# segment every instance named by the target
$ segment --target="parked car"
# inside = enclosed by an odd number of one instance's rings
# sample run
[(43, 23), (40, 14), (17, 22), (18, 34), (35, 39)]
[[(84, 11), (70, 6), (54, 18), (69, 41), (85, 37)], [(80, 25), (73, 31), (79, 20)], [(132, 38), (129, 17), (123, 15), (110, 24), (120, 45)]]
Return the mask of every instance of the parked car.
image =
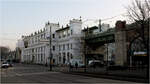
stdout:
[(7, 68), (11, 65), (7, 62), (3, 62), (5, 63), (2, 63), (1, 68)]
[(89, 67), (103, 67), (104, 66), (104, 62), (100, 60), (90, 60), (88, 64)]

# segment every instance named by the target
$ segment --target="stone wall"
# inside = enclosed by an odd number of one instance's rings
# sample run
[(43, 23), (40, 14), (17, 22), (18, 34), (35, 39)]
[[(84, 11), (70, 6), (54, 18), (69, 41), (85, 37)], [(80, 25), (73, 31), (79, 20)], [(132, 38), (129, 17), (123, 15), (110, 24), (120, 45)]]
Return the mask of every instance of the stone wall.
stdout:
[(124, 21), (118, 21), (116, 22), (116, 26), (115, 30), (116, 28), (115, 33), (115, 49), (116, 47), (115, 52), (115, 57), (116, 55), (115, 60), (115, 64), (118, 65), (119, 65), (123, 66), (127, 64), (127, 52), (126, 39), (126, 35), (125, 26), (126, 22)]

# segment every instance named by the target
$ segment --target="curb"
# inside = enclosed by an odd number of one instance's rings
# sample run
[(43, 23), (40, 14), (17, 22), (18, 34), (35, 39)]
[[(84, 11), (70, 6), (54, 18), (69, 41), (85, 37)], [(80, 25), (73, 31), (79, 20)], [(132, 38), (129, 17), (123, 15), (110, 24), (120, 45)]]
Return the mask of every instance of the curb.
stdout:
[(149, 83), (149, 80), (145, 78), (146, 79), (142, 78), (136, 78), (124, 76), (122, 76), (118, 75), (120, 76), (108, 74), (107, 75), (105, 74), (94, 74), (90, 73), (76, 72), (61, 72), (63, 73), (76, 75), (89, 76), (90, 77), (101, 78), (112, 79), (119, 80), (128, 81), (140, 83)]

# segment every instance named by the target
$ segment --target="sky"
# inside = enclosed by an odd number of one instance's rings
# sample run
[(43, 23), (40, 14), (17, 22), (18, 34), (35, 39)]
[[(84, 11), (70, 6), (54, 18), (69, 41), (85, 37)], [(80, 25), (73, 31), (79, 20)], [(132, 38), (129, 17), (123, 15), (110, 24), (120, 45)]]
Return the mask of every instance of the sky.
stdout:
[[(74, 18), (78, 20), (81, 15), (83, 23), (83, 27), (86, 26), (96, 25), (99, 23), (95, 22), (99, 19), (102, 19), (102, 23), (107, 23), (113, 26), (115, 25), (115, 21), (118, 20), (124, 20), (126, 19), (124, 15), (126, 12), (126, 8), (131, 2), (131, 0), (0, 0), (0, 46), (6, 46), (13, 50), (15, 49), (17, 40), (21, 38), (22, 35), (28, 35), (43, 28), (44, 28), (46, 22), (56, 23), (60, 22), (60, 25), (64, 25), (64, 26), (70, 22), (68, 21)], [(105, 19), (113, 17), (115, 18), (106, 20)]]

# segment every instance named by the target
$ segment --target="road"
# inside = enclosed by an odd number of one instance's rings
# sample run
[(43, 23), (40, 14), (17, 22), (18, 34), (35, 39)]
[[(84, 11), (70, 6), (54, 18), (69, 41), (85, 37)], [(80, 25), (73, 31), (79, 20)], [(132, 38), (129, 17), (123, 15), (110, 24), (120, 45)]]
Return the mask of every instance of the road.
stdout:
[(48, 68), (40, 65), (33, 65), (19, 64), (15, 64), (14, 67), (11, 67), (7, 69), (1, 69), (1, 82), (4, 83), (130, 83), (132, 82), (117, 80), (108, 79), (98, 78), (90, 77), (77, 75), (67, 74), (59, 72), (54, 72), (54, 71), (52, 72), (48, 71)]

